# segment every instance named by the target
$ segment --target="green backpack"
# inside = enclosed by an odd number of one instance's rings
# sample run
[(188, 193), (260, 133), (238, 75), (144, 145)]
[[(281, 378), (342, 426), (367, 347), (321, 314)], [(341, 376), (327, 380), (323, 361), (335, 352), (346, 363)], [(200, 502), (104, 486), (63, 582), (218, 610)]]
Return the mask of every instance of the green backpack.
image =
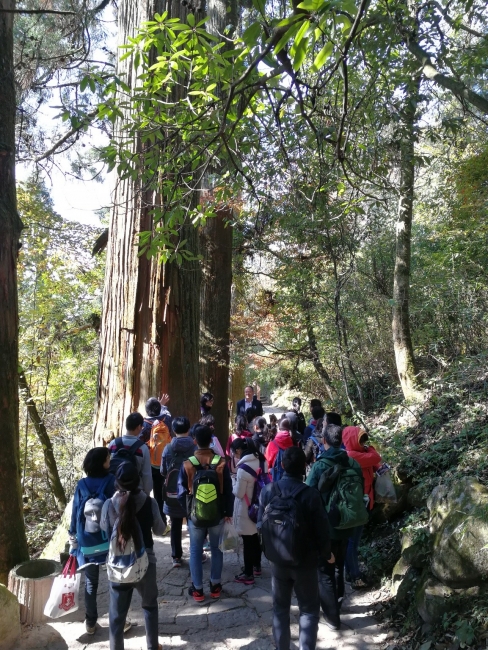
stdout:
[(349, 466), (344, 466), (325, 458), (319, 458), (318, 461), (324, 469), (320, 477), (318, 488), (322, 495), (331, 526), (338, 530), (348, 529), (367, 524), (368, 516), (364, 500), (364, 479), (354, 466), (356, 462), (349, 457)]
[(214, 455), (211, 461), (208, 465), (201, 465), (197, 458), (193, 456), (188, 459), (196, 469), (193, 481), (193, 493), (190, 497), (190, 501), (188, 509), (191, 520), (196, 527), (211, 527), (217, 525), (223, 517), (222, 501), (220, 490), (219, 480), (216, 468), (220, 461), (222, 460), (220, 455)]

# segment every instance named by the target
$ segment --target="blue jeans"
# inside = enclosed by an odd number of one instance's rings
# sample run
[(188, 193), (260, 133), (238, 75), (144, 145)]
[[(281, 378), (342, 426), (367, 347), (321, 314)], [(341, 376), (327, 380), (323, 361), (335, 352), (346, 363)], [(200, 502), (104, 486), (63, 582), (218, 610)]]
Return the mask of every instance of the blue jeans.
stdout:
[(85, 568), (85, 617), (87, 622), (90, 626), (94, 626), (98, 620), (97, 601), (96, 602), (99, 579), (99, 565), (93, 564), (88, 564)]
[(156, 581), (156, 563), (149, 563), (147, 571), (143, 578), (138, 583), (121, 583), (109, 582), (110, 601), (109, 606), (109, 622), (110, 650), (124, 650), (123, 630), (130, 605), (134, 587), (140, 594), (145, 618), (146, 640), (148, 650), (158, 650), (158, 589)]
[(360, 576), (359, 557), (358, 550), (364, 526), (359, 526), (352, 529), (352, 533), (348, 541), (345, 563), (346, 571), (349, 575), (352, 581), (357, 580)]
[(203, 545), (208, 531), (211, 554), (211, 566), (210, 579), (212, 584), (216, 584), (220, 583), (223, 564), (223, 554), (219, 547), (219, 540), (224, 522), (224, 519), (217, 525), (209, 528), (199, 527), (195, 526), (191, 520), (188, 520), (188, 528), (190, 540), (190, 570), (193, 584), (196, 589), (203, 589), (203, 568), (202, 563)]
[(315, 650), (320, 614), (320, 605), (317, 567), (307, 568), (282, 567), (271, 563), (272, 579), (273, 615), (273, 635), (277, 650), (289, 650), (291, 638), (290, 629), (290, 613), (292, 593), (294, 589), (298, 603), (299, 611), (299, 650)]

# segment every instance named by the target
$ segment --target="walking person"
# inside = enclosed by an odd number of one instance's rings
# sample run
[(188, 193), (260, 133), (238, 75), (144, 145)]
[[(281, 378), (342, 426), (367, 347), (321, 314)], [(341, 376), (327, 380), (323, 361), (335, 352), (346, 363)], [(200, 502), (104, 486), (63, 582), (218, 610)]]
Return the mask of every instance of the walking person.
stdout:
[(115, 474), (118, 468), (122, 463), (129, 462), (134, 465), (137, 469), (140, 480), (140, 488), (149, 496), (153, 488), (152, 473), (149, 447), (140, 439), (140, 435), (144, 426), (144, 418), (139, 412), (133, 412), (125, 420), (126, 432), (123, 436), (116, 438), (109, 443), (108, 448), (111, 455), (110, 466), (110, 472)]
[(76, 556), (78, 569), (85, 567), (85, 590), (84, 594), (85, 608), (85, 627), (87, 634), (93, 635), (96, 631), (98, 615), (97, 604), (97, 596), (100, 565), (105, 563), (108, 551), (109, 544), (100, 527), (103, 503), (112, 497), (115, 491), (115, 477), (109, 473), (110, 459), (110, 453), (106, 447), (96, 447), (88, 451), (83, 463), (83, 467), (86, 477), (78, 482), (74, 493), (71, 520), (69, 531), (70, 555)]
[(320, 611), (318, 580), (318, 565), (324, 562), (334, 563), (334, 557), (331, 552), (327, 520), (318, 491), (301, 482), (305, 471), (305, 456), (302, 448), (292, 447), (285, 450), (283, 457), (284, 475), (280, 481), (267, 485), (261, 493), (258, 517), (258, 527), (261, 531), (265, 555), (271, 562), (273, 607), (273, 633), (276, 650), (290, 650), (290, 611), (292, 594), (294, 590), (298, 603), (299, 611), (299, 650), (315, 650), (316, 645)]
[[(346, 451), (341, 449), (342, 439), (342, 430), (340, 426), (325, 423), (322, 433), (323, 452), (319, 455), (306, 480), (307, 485), (320, 489), (324, 510), (327, 514), (330, 526), (331, 548), (335, 558), (335, 564), (325, 563), (319, 570), (319, 587), (322, 608), (326, 624), (333, 629), (340, 629), (340, 608), (345, 594), (344, 567), (349, 538), (355, 529), (354, 524), (364, 520), (365, 514), (363, 496), (364, 492), (362, 472), (358, 463), (347, 455)], [(356, 513), (356, 521), (350, 521), (348, 528), (342, 528), (340, 509), (344, 494), (348, 497), (347, 507), (349, 514)]]
[(190, 542), (190, 570), (192, 582), (188, 592), (198, 604), (205, 600), (203, 585), (203, 568), (202, 563), (204, 539), (208, 533), (211, 556), (210, 585), (210, 598), (219, 599), (222, 591), (221, 578), (223, 563), (223, 554), (219, 547), (219, 539), (225, 521), (231, 522), (233, 504), (232, 483), (229, 470), (224, 460), (209, 447), (212, 441), (212, 433), (209, 427), (197, 424), (193, 429), (194, 438), (198, 448), (190, 458), (182, 464), (178, 480), (178, 493), (180, 503), (186, 512)]
[(235, 497), (233, 519), (237, 533), (242, 536), (243, 542), (244, 567), (241, 573), (235, 577), (235, 581), (248, 585), (254, 585), (254, 577), (261, 577), (261, 548), (256, 525), (250, 518), (248, 512), (251, 503), (258, 474), (265, 471), (265, 458), (256, 448), (252, 440), (248, 439), (237, 439), (232, 443), (231, 448), (237, 461), (237, 470), (236, 481), (233, 491)]
[[(110, 579), (110, 554), (108, 567), (110, 600), (109, 607), (109, 626), (110, 650), (124, 650), (123, 632), (134, 589), (138, 591), (142, 601), (141, 605), (144, 612), (147, 650), (161, 650), (162, 646), (158, 643), (158, 589), (156, 579), (156, 557), (153, 550), (154, 543), (152, 534), (163, 535), (165, 528), (157, 502), (139, 488), (139, 475), (135, 466), (130, 463), (124, 463), (116, 470), (115, 481), (116, 492), (113, 497), (105, 502), (102, 512), (102, 527), (113, 545), (124, 558), (140, 557), (145, 549), (147, 556), (147, 568), (139, 580), (135, 582), (116, 582)], [(130, 556), (124, 554), (129, 543), (133, 543), (135, 552)], [(130, 567), (124, 562), (124, 567)]]
[[(368, 503), (366, 507), (369, 515), (374, 505), (374, 489), (373, 485), (376, 468), (380, 466), (382, 462), (380, 454), (375, 449), (372, 445), (368, 445), (368, 434), (360, 427), (349, 426), (344, 428), (342, 437), (343, 443), (349, 457), (353, 458), (360, 465), (364, 479), (364, 493), (368, 499)], [(358, 526), (352, 532), (348, 545), (345, 564), (347, 577), (350, 581), (351, 585), (354, 589), (361, 589), (368, 586), (361, 576), (359, 562), (359, 546), (363, 531), (364, 526)]]
[(165, 447), (161, 462), (161, 474), (165, 488), (164, 513), (171, 519), (171, 534), (170, 538), (173, 567), (178, 568), (182, 567), (182, 530), (183, 520), (186, 515), (186, 511), (181, 505), (178, 499), (178, 477), (183, 462), (193, 455), (195, 448), (194, 440), (189, 436), (190, 422), (186, 417), (178, 417), (173, 419), (172, 426), (174, 437), (171, 443)]
[(291, 425), (288, 419), (283, 417), (278, 426), (278, 431), (273, 440), (271, 440), (266, 449), (266, 453), (265, 455), (268, 466), (268, 471), (272, 481), (277, 481), (283, 476), (283, 469), (282, 460), (285, 450), (293, 446), (293, 441), (291, 435)]

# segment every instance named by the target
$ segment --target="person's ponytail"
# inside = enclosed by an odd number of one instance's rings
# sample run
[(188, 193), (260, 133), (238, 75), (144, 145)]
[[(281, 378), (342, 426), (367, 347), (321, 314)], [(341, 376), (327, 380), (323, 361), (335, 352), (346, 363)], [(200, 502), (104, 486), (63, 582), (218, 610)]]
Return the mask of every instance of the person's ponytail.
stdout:
[(132, 537), (136, 551), (139, 552), (143, 544), (141, 534), (136, 515), (136, 495), (140, 493), (139, 484), (139, 475), (135, 466), (129, 463), (122, 463), (117, 470), (115, 485), (119, 495), (118, 506), (117, 543), (122, 552), (123, 552), (128, 541)]

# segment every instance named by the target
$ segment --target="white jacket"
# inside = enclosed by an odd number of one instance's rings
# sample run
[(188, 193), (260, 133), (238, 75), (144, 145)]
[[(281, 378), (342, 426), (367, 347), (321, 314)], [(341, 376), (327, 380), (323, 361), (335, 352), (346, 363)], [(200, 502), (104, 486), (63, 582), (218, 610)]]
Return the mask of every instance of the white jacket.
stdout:
[(249, 454), (240, 459), (237, 465), (237, 470), (236, 481), (233, 489), (233, 493), (235, 497), (233, 517), (236, 530), (241, 535), (252, 535), (257, 533), (256, 524), (249, 519), (248, 512), (248, 505), (244, 497), (246, 494), (250, 504), (253, 495), (255, 479), (251, 474), (241, 467), (242, 464), (246, 464), (257, 473), (259, 469), (259, 459), (253, 455)]

